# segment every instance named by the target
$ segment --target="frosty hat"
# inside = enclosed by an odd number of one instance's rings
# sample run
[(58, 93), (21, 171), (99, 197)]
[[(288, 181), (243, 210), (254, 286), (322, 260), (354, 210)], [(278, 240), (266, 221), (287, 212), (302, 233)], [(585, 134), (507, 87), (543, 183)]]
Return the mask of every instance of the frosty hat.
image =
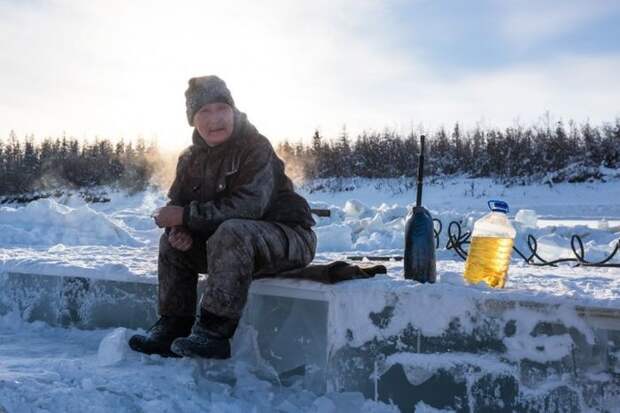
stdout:
[(218, 102), (227, 104), (233, 107), (235, 106), (234, 101), (230, 92), (224, 81), (215, 75), (196, 77), (190, 78), (188, 88), (185, 92), (186, 102), (186, 112), (188, 120), (190, 126), (193, 126), (193, 118), (196, 112), (205, 104)]

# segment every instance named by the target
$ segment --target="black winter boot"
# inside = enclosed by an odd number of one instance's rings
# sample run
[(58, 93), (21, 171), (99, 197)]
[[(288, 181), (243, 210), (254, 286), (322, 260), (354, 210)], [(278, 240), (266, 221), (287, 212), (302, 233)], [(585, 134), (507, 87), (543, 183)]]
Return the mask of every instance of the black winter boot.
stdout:
[(239, 320), (235, 320), (219, 316), (201, 309), (201, 313), (199, 318), (194, 325), (189, 336), (180, 338), (174, 340), (171, 346), (172, 351), (180, 356), (191, 357), (198, 357), (220, 359), (225, 359), (230, 358), (231, 354), (230, 347), (230, 341), (237, 327)]
[(161, 316), (159, 320), (151, 327), (147, 331), (147, 335), (135, 335), (130, 338), (129, 345), (133, 350), (147, 354), (158, 354), (165, 357), (180, 357), (170, 350), (170, 345), (177, 337), (184, 337), (190, 334), (195, 317), (181, 317)]

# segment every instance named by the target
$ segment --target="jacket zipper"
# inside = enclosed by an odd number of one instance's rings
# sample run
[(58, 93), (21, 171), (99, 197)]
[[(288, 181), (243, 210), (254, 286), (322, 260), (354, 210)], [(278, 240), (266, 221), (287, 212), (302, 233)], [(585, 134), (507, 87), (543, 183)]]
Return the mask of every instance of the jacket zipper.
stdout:
[(207, 174), (206, 172), (209, 166), (210, 155), (210, 151), (207, 149), (206, 153), (205, 158), (204, 166), (202, 170), (201, 183), (200, 201), (205, 203), (205, 187), (207, 186), (205, 181), (206, 179)]

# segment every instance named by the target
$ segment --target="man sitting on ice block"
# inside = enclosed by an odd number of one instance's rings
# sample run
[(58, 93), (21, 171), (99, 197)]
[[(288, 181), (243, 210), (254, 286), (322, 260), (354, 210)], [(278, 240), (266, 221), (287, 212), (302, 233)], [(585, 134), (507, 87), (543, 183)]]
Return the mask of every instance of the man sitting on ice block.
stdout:
[[(276, 155), (270, 143), (235, 106), (232, 96), (224, 81), (214, 75), (190, 79), (186, 95), (187, 122), (194, 127), (191, 145), (179, 157), (175, 179), (168, 194), (171, 201), (154, 215), (158, 226), (166, 229), (160, 240), (158, 266), (160, 319), (148, 330), (147, 335), (134, 335), (129, 342), (132, 349), (148, 354), (216, 358), (230, 358), (230, 339), (234, 334), (246, 302), (251, 281), (258, 274), (274, 274), (308, 265), (315, 256), (317, 238), (311, 227), (315, 224), (307, 201), (294, 191), (292, 183), (285, 173), (283, 163)], [(195, 317), (198, 273), (208, 273), (206, 288), (200, 300), (199, 315)]]

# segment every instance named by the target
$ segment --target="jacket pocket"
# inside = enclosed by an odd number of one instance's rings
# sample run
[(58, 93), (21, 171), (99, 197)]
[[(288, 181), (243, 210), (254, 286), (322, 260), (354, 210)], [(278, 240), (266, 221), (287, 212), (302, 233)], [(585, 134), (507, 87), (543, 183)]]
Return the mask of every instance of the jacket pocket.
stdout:
[(203, 183), (201, 177), (195, 176), (187, 176), (186, 180), (183, 186), (183, 197), (184, 205), (192, 201), (202, 201), (201, 196)]
[(218, 194), (231, 187), (232, 183), (238, 174), (239, 170), (240, 169), (236, 168), (238, 169), (230, 170), (218, 176), (216, 184), (215, 190)]

